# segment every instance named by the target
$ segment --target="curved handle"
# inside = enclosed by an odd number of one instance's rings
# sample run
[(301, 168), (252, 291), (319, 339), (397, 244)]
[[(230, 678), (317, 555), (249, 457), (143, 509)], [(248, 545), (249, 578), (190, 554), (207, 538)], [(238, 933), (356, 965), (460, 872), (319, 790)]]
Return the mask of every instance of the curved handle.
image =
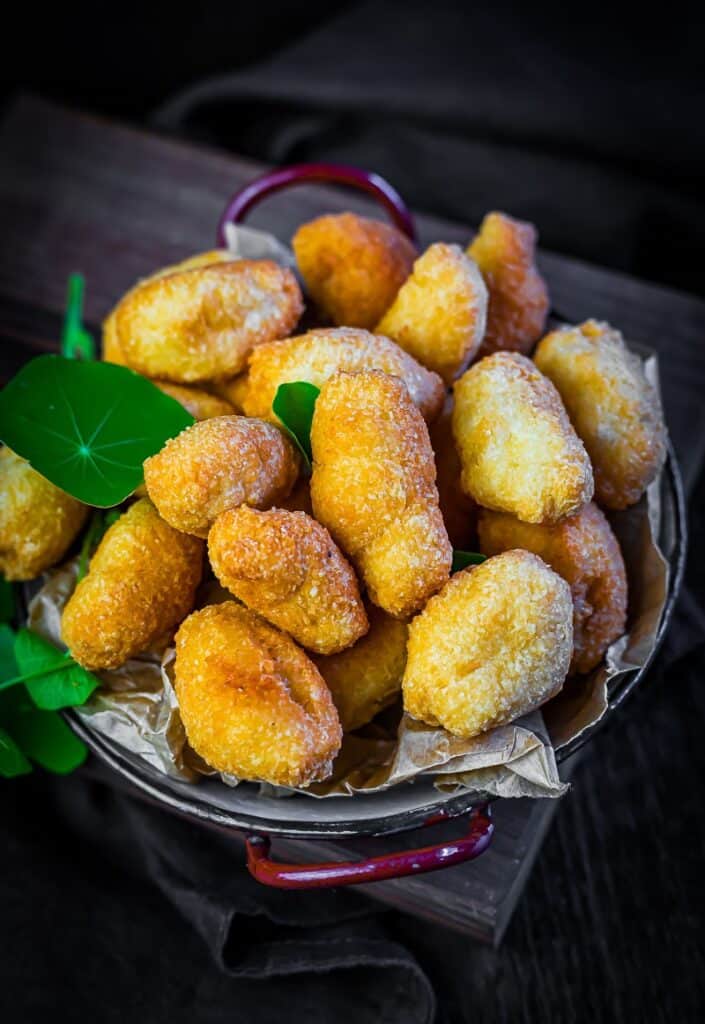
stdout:
[(459, 840), (437, 844), (419, 849), (384, 855), (354, 862), (347, 862), (299, 865), (279, 863), (269, 859), (270, 839), (259, 836), (249, 836), (246, 841), (248, 870), (257, 881), (270, 886), (286, 889), (313, 889), (372, 882), (428, 872), (474, 859), (479, 856), (489, 847), (494, 830), (488, 805), (484, 805), (473, 810), (470, 816), (466, 835)]
[(238, 191), (230, 199), (219, 221), (217, 233), (217, 243), (220, 248), (226, 245), (225, 227), (229, 223), (237, 223), (243, 220), (248, 211), (266, 196), (281, 190), (293, 184), (309, 182), (326, 182), (346, 185), (368, 192), (386, 209), (396, 226), (412, 240), (416, 242), (416, 234), (412, 215), (398, 192), (381, 176), (352, 166), (332, 163), (317, 162), (291, 165), (265, 174)]

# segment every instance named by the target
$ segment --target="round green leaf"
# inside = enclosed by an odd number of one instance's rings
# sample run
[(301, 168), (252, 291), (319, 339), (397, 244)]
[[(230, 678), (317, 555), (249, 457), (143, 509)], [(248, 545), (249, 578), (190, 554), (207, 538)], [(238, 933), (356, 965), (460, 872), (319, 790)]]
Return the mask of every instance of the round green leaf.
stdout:
[(108, 363), (80, 361), (46, 354), (29, 362), (0, 393), (0, 439), (55, 485), (87, 504), (99, 507), (110, 507), (123, 501), (141, 482), (143, 461), (160, 450), (166, 441), (194, 422), (194, 418), (177, 402), (143, 377), (124, 367)]
[(16, 661), (28, 692), (37, 707), (47, 710), (57, 710), (68, 707), (82, 705), (100, 684), (97, 678), (78, 664), (66, 653), (62, 653), (45, 639), (23, 627), (17, 634), (14, 651)]
[(87, 749), (57, 712), (38, 709), (30, 699), (24, 686), (18, 686), (0, 695), (0, 720), (20, 750), (30, 759), (49, 771), (59, 774), (67, 774), (82, 764), (87, 755)]
[(6, 623), (0, 626), (0, 684), (4, 681), (12, 678), (18, 674), (17, 664), (15, 658), (14, 652), (15, 640), (16, 639), (14, 631)]
[(12, 738), (4, 729), (0, 727), (0, 777), (10, 778), (29, 773), (33, 770), (30, 763)]
[(320, 389), (309, 382), (302, 381), (279, 384), (272, 406), (272, 409), (301, 453), (309, 470), (312, 460), (310, 434), (315, 405)]

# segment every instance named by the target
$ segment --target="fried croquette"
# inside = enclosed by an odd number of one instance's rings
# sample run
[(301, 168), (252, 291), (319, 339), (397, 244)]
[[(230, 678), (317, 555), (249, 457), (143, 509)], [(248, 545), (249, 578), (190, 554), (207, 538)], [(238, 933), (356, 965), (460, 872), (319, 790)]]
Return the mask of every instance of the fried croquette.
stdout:
[(480, 349), (480, 357), (498, 350), (512, 350), (527, 354), (544, 331), (550, 303), (546, 284), (535, 264), (536, 230), (532, 224), (514, 219), (500, 212), (493, 212), (485, 215), (478, 234), (467, 249), (468, 255), (475, 260), (485, 280), (489, 294), (486, 330)]
[(461, 484), (461, 465), (452, 431), (452, 413), (454, 401), (452, 395), (448, 395), (441, 413), (429, 427), (430, 438), (435, 457), (439, 503), (450, 542), (454, 548), (462, 550), (471, 550), (475, 545), (477, 509), (475, 502), (464, 493)]
[(609, 509), (623, 509), (637, 502), (663, 465), (666, 452), (666, 431), (658, 393), (647, 380), (640, 359), (628, 349), (620, 332), (603, 322), (589, 320), (576, 327), (566, 326), (549, 334), (540, 342), (535, 355), (536, 364), (558, 389), (576, 431), (582, 440), (592, 460), (595, 478), (595, 495), (598, 502)]
[(144, 462), (145, 485), (149, 496), (165, 520), (176, 529), (205, 538), (214, 521), (221, 513), (244, 504), (266, 509), (290, 493), (298, 475), (299, 459), (291, 443), (278, 428), (262, 421), (238, 416), (223, 416), (197, 422), (166, 443), (164, 449)]
[(417, 252), (411, 241), (395, 227), (380, 221), (364, 218), (352, 213), (321, 216), (299, 227), (292, 242), (298, 266), (308, 292), (318, 307), (334, 324), (372, 329), (393, 301), (399, 289), (410, 274)]
[(544, 703), (561, 690), (569, 667), (573, 642), (573, 608), (569, 585), (537, 556), (525, 551), (509, 551), (455, 574), (410, 624), (406, 668), (403, 680), (404, 705), (409, 714), (432, 725), (440, 725), (458, 736), (469, 738), (511, 721)]
[(179, 383), (207, 382), (232, 377), (242, 371), (252, 348), (261, 343), (286, 336), (296, 325), (303, 309), (300, 290), (292, 272), (269, 260), (230, 260), (154, 276), (128, 292), (109, 317), (108, 339), (113, 332), (122, 357), (127, 365), (148, 377)]
[(327, 529), (304, 512), (292, 512), (282, 509), (263, 511), (241, 506), (223, 513), (215, 520), (208, 537), (208, 551), (213, 570), (220, 583), (247, 606), (290, 635), (305, 648), (320, 654), (333, 654), (353, 645), (369, 628), (355, 573), (332, 539)]
[(196, 590), (202, 575), (204, 548), (202, 541), (174, 529), (161, 518), (150, 501), (142, 499), (134, 503), (106, 532), (90, 562), (88, 574), (78, 584), (63, 611), (61, 622), (62, 637), (73, 657), (88, 670), (116, 669), (133, 656), (164, 640), (193, 608)]
[(313, 459), (311, 494), (315, 517), (325, 525), (358, 569), (373, 602), (395, 617), (405, 618), (422, 608), (429, 597), (443, 585), (450, 571), (452, 552), (438, 503), (434, 459), (425, 422), (401, 379), (376, 371), (354, 373), (339, 372), (324, 384), (315, 407), (311, 433)]
[(524, 524), (510, 515), (484, 510), (480, 512), (478, 525), (481, 551), (490, 556), (511, 549), (520, 548), (532, 552), (540, 557), (570, 585), (573, 599), (574, 645), (570, 673), (586, 673), (599, 664), (610, 644), (624, 633), (627, 608), (627, 576), (621, 550), (608, 522), (601, 510), (592, 501), (576, 515), (565, 519), (553, 526)]
[(176, 636), (175, 685), (181, 716), (190, 745), (213, 769), (245, 779), (295, 787), (326, 779), (341, 745), (342, 731), (331, 695), (315, 665), (292, 639), (243, 606), (231, 601), (209, 606), (187, 617)]
[(593, 496), (593, 477), (589, 458), (569, 419), (556, 389), (527, 358), (516, 353), (498, 352), (481, 360), (466, 372), (455, 385), (452, 424), (462, 466), (462, 487), (481, 506), (510, 513), (529, 523), (553, 523), (566, 516), (575, 514)]
[(107, 362), (123, 366), (127, 365), (125, 359), (117, 334), (115, 316), (113, 310), (106, 318), (103, 325), (102, 359)]
[(316, 656), (314, 660), (332, 694), (344, 732), (350, 732), (368, 723), (384, 708), (394, 701), (400, 693), (406, 658), (408, 626), (405, 621), (391, 617), (375, 605), (369, 604), (367, 610), (370, 626), (369, 630), (355, 645), (340, 653), (324, 657)]
[(30, 464), (5, 446), (0, 451), (0, 571), (8, 581), (24, 581), (34, 579), (61, 560), (84, 524), (88, 511), (86, 506), (61, 490), (33, 469)]
[(219, 416), (233, 415), (234, 410), (231, 404), (224, 399), (201, 389), (192, 386), (172, 384), (168, 382), (154, 381), (153, 383), (162, 391), (177, 401), (197, 420), (203, 420)]
[(466, 368), (476, 353), (484, 336), (486, 324), (488, 295), (484, 280), (476, 264), (456, 245), (437, 243), (430, 246), (414, 264), (413, 273), (402, 286), (392, 304), (375, 328), (377, 333), (388, 336), (427, 368), (438, 373), (448, 385)]
[[(197, 254), (177, 264), (162, 268), (137, 282), (123, 297), (122, 302), (135, 291), (147, 283), (169, 275), (218, 263), (231, 262), (234, 257), (226, 250), (219, 249)], [(126, 361), (118, 338), (115, 313), (117, 309), (117, 305), (105, 319), (103, 325), (102, 354), (102, 360), (120, 365), (128, 365)]]
[(302, 335), (263, 345), (254, 351), (251, 358), (247, 389), (242, 403), (246, 415), (272, 420), (273, 414), (271, 408), (279, 384), (296, 381), (307, 381), (320, 388), (336, 371), (379, 370), (399, 377), (404, 381), (412, 398), (427, 421), (431, 421), (439, 412), (444, 400), (444, 387), (438, 375), (427, 370), (391, 340), (364, 330), (349, 328), (314, 329)]

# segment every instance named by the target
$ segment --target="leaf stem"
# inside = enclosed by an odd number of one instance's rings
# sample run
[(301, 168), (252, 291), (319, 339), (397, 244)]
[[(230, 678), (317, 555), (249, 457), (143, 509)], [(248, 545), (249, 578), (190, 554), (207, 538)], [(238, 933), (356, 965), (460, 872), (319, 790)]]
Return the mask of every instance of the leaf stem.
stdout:
[(42, 677), (55, 672), (62, 671), (70, 667), (73, 663), (73, 659), (68, 655), (64, 655), (62, 661), (54, 665), (50, 665), (30, 673), (23, 674), (4, 681), (0, 684), (0, 691), (7, 689), (14, 685)]

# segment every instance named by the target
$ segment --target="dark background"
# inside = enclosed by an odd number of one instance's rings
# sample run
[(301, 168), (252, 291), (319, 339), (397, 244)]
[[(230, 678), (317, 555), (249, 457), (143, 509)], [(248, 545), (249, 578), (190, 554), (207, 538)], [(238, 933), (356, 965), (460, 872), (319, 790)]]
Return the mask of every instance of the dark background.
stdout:
[[(231, 862), (233, 853), (85, 778), (54, 782), (36, 775), (0, 790), (0, 1015), (4, 1021), (43, 1021), (51, 1011), (75, 1021), (420, 1020), (434, 988), (442, 1021), (698, 1021), (704, 1016), (702, 910), (705, 691), (703, 680), (703, 550), (699, 524), (705, 496), (701, 474), (691, 497), (691, 549), (685, 598), (669, 644), (647, 690), (610, 731), (593, 742), (551, 831), (500, 953), (390, 912), (368, 917), (366, 903), (351, 894), (285, 904), (264, 898)], [(389, 177), (414, 207), (476, 224), (488, 208), (500, 208), (538, 223), (543, 246), (701, 295), (705, 294), (705, 93), (703, 15), (674, 3), (656, 10), (579, 5), (318, 2), (305, 4), (87, 5), (13, 11), (20, 25), (7, 34), (0, 71), (4, 102), (20, 89), (271, 162), (326, 157), (370, 166)], [(217, 915), (224, 903), (232, 908), (227, 923)], [(222, 941), (209, 939), (217, 923)]]

